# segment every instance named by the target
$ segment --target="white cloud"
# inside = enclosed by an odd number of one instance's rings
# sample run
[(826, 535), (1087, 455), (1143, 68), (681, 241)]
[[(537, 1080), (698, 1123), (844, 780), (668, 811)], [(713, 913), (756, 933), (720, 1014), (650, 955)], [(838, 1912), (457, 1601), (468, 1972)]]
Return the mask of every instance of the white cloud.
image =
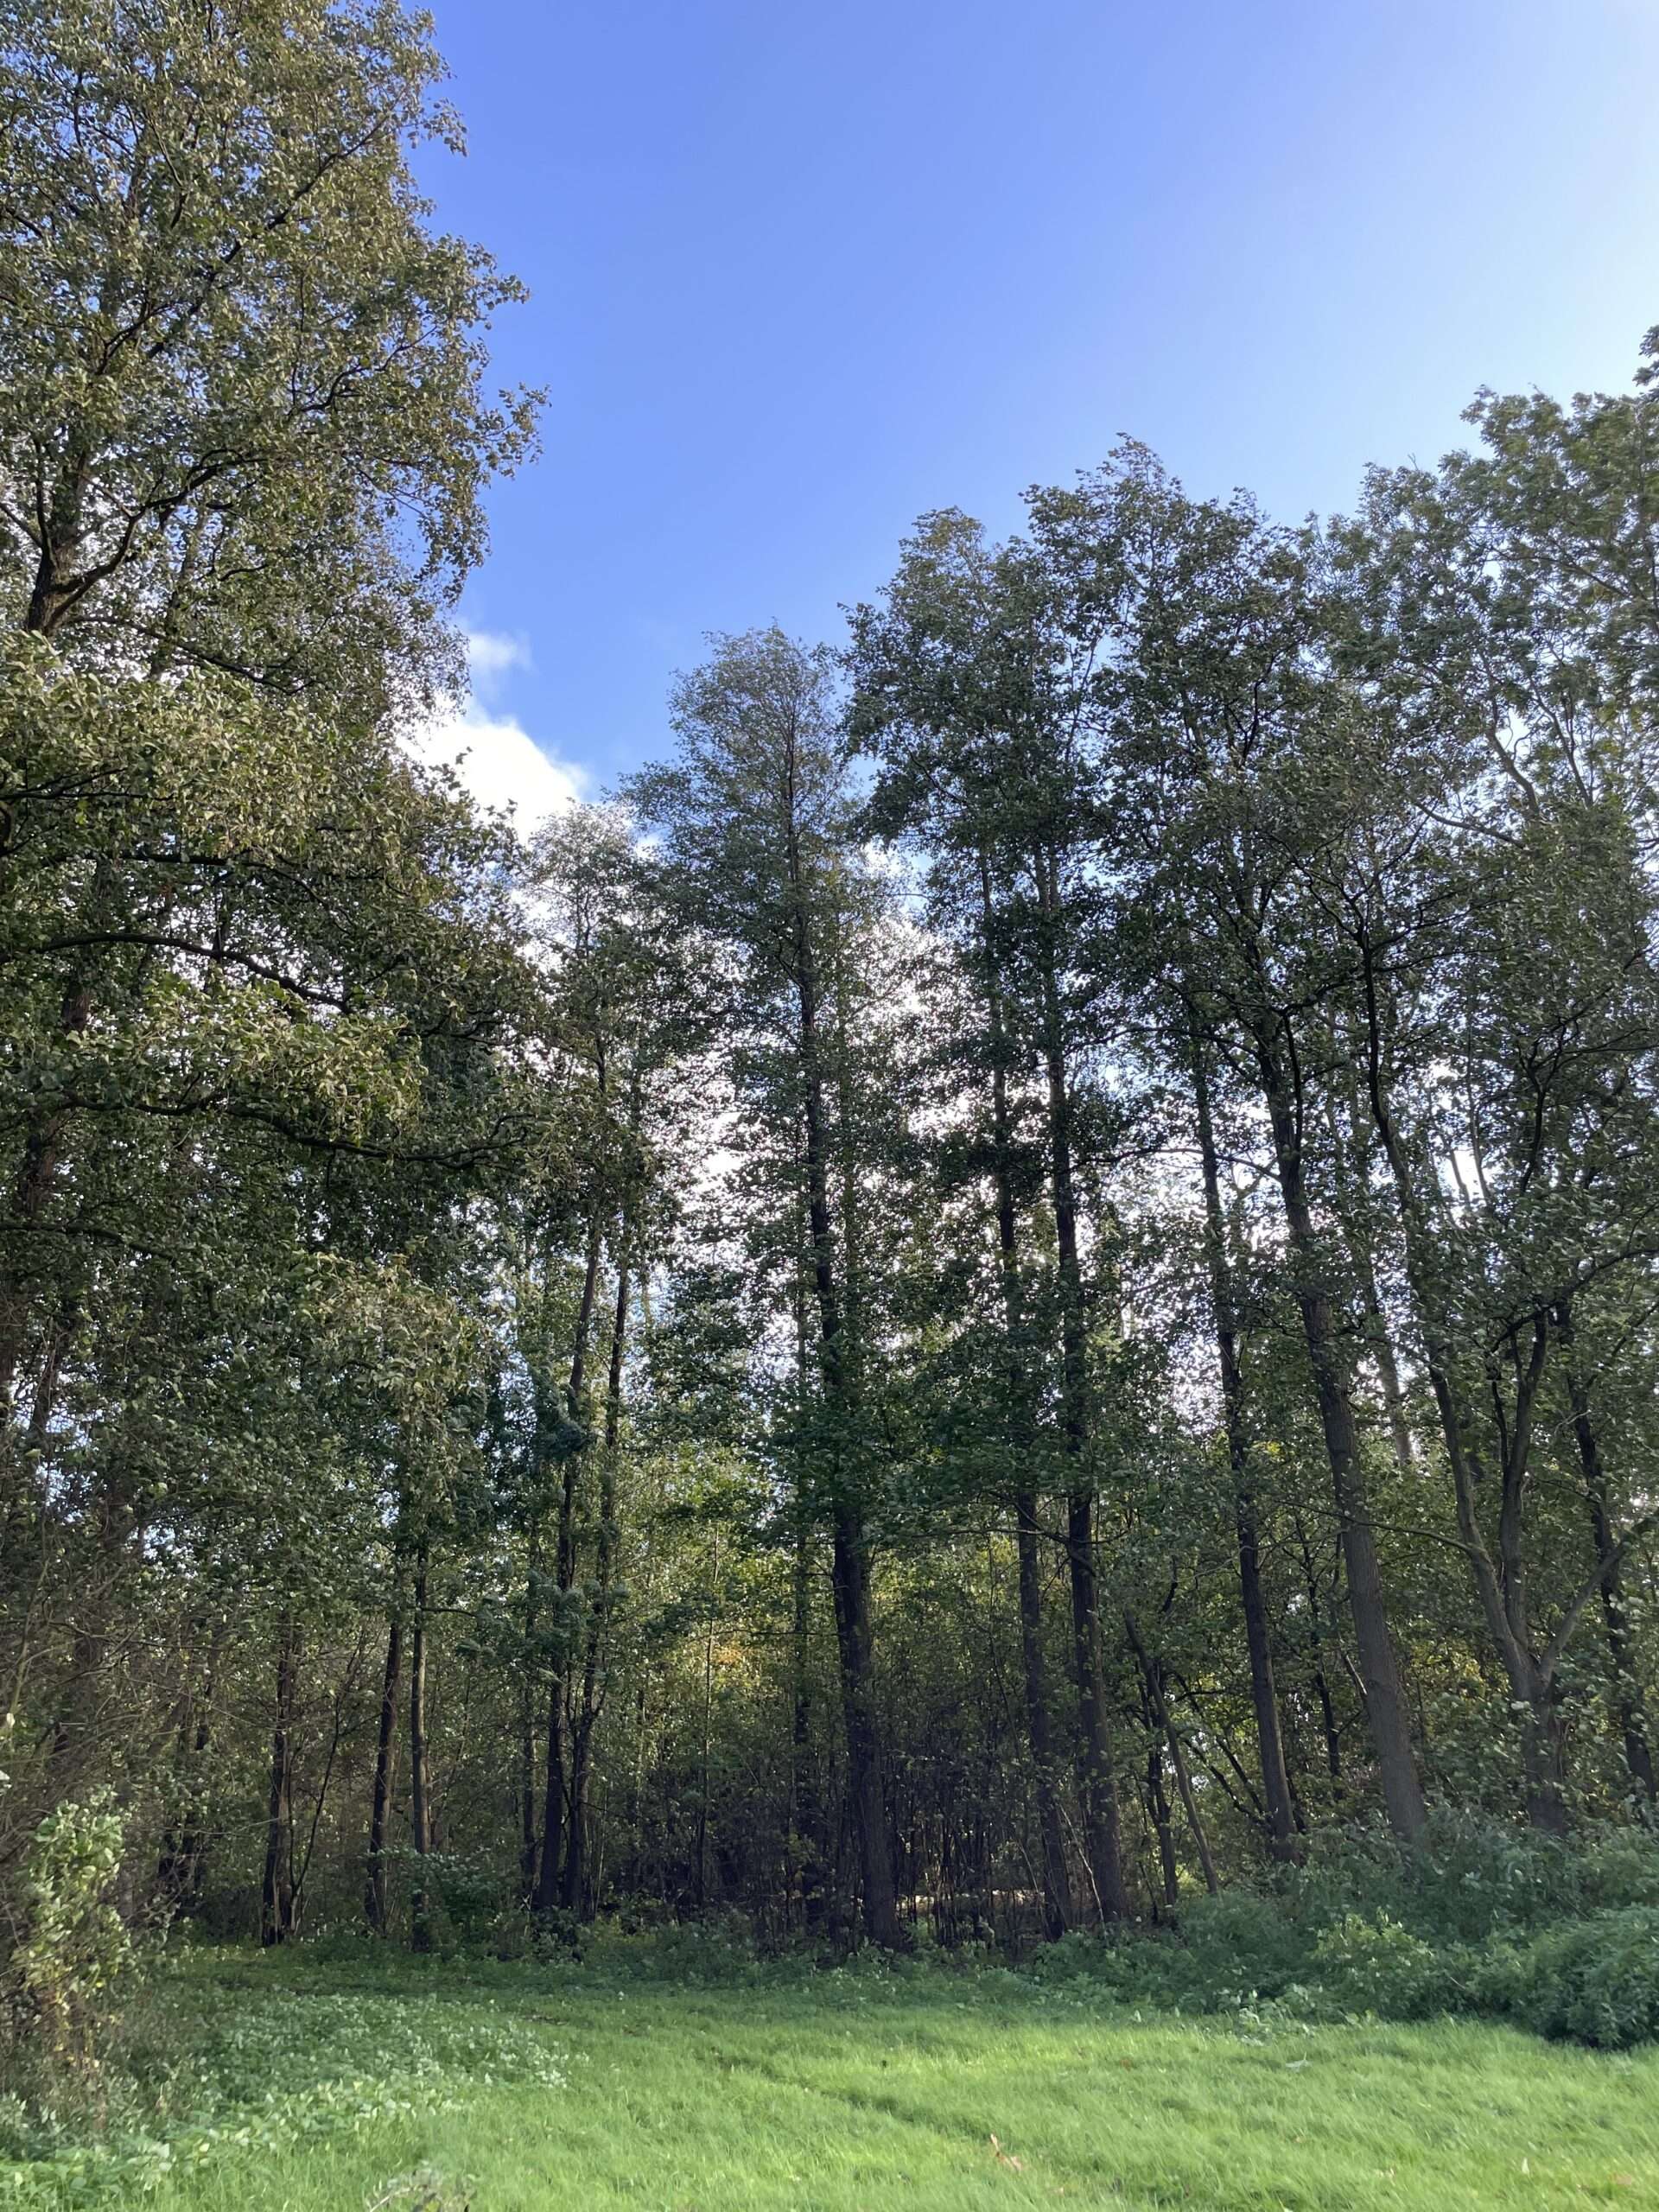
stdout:
[(514, 668), (530, 668), (532, 664), (529, 649), (522, 640), (495, 632), (469, 630), (465, 633), (471, 687), (475, 698), (492, 699), (498, 694), (501, 677)]
[(409, 750), (425, 765), (452, 768), (467, 791), (485, 809), (513, 812), (518, 828), (524, 832), (587, 795), (592, 779), (579, 764), (558, 760), (543, 750), (513, 715), (486, 712), (485, 703), (498, 696), (502, 678), (512, 669), (530, 666), (529, 652), (520, 641), (486, 632), (468, 632), (467, 640), (471, 694), (466, 702), (442, 713), (408, 734)]

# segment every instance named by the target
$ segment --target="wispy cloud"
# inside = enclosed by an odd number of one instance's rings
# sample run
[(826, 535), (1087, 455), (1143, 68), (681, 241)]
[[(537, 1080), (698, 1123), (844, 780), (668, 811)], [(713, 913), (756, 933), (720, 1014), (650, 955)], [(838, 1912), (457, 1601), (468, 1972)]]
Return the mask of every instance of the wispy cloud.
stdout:
[(469, 677), (474, 698), (491, 702), (499, 696), (504, 677), (514, 669), (529, 669), (532, 664), (530, 651), (523, 640), (497, 632), (468, 630), (466, 638)]

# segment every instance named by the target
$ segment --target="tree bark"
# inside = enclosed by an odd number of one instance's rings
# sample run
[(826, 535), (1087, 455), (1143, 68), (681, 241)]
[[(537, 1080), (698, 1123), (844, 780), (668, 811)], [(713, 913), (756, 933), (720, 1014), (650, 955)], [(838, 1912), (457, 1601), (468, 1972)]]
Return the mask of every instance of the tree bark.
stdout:
[(276, 1707), (272, 1734), (266, 1847), (262, 1886), (261, 1941), (267, 1948), (286, 1942), (296, 1933), (293, 1819), (293, 1738), (299, 1657), (299, 1634), (291, 1613), (283, 1615), (278, 1631)]
[[(431, 1851), (431, 1834), (426, 1719), (427, 1631), (426, 1628), (427, 1555), (424, 1541), (417, 1555), (415, 1581), (410, 1656), (410, 1702), (411, 1847), (418, 1860), (423, 1862)], [(416, 1869), (416, 1885), (411, 1899), (411, 1948), (423, 1952), (430, 1948), (433, 1937), (431, 1902), (423, 1864)]]
[(612, 1319), (600, 1478), (600, 1521), (596, 1550), (594, 1594), (586, 1639), (581, 1707), (574, 1735), (569, 1822), (562, 1888), (564, 1909), (588, 1915), (586, 1858), (593, 1739), (603, 1699), (603, 1668), (616, 1545), (616, 1480), (630, 1290), (632, 1221), (625, 1206), (620, 1230), (615, 1297)]
[[(548, 1914), (559, 1907), (563, 1897), (562, 1872), (567, 1798), (566, 1686), (569, 1656), (562, 1642), (566, 1630), (562, 1624), (549, 1687), (541, 1855), (534, 1900), (535, 1910)], [(602, 1223), (596, 1207), (591, 1217), (568, 1384), (571, 1417), (579, 1419), (602, 1244)], [(556, 1585), (567, 1604), (575, 1587), (575, 1511), (578, 1471), (582, 1453), (579, 1448), (567, 1452), (563, 1464), (556, 1541)]]
[(1633, 1797), (1650, 1817), (1659, 1799), (1655, 1765), (1640, 1681), (1633, 1662), (1632, 1635), (1624, 1604), (1620, 1554), (1609, 1510), (1607, 1479), (1586, 1388), (1577, 1359), (1570, 1306), (1562, 1306), (1556, 1314), (1557, 1335), (1562, 1345), (1570, 1409), (1597, 1559), (1602, 1568), (1600, 1589), (1611, 1707), (1622, 1738)]
[(831, 1219), (823, 1074), (819, 1042), (817, 973), (809, 922), (808, 899), (797, 833), (792, 783), (786, 821), (786, 865), (793, 906), (793, 944), (809, 1222), (825, 1405), (835, 1427), (832, 1531), (832, 1575), (850, 1796), (861, 1872), (865, 1927), (872, 1941), (886, 1948), (906, 1948), (909, 1940), (899, 1919), (893, 1860), (887, 1831), (883, 1756), (876, 1708), (867, 1542), (848, 1459), (854, 1429), (854, 1399), (836, 1269)]
[(1289, 1860), (1296, 1855), (1295, 1827), (1272, 1656), (1267, 1606), (1261, 1578), (1258, 1526), (1251, 1478), (1237, 1328), (1207, 1066), (1197, 1019), (1188, 998), (1192, 1070), (1205, 1201), (1206, 1255), (1222, 1394), (1224, 1430), (1234, 1495), (1241, 1594), (1269, 1849), (1275, 1859)]
[(989, 862), (982, 849), (979, 856), (982, 941), (991, 1060), (994, 1165), (1003, 1328), (1007, 1355), (1010, 1445), (1019, 1468), (1014, 1495), (1023, 1685), (1039, 1817), (1043, 1882), (1045, 1935), (1052, 1942), (1064, 1934), (1073, 1917), (1054, 1745), (1055, 1734), (1042, 1639), (1042, 1594), (1037, 1497), (1025, 1468), (1036, 1443), (1023, 1363), (1023, 1317), (1018, 1262), (1018, 1226), (1011, 1165), (1012, 1123), (1007, 1091), (1007, 1036), (992, 941), (993, 897)]
[(1052, 1196), (1055, 1217), (1061, 1312), (1063, 1427), (1065, 1452), (1074, 1471), (1067, 1500), (1067, 1554), (1072, 1610), (1072, 1647), (1081, 1749), (1084, 1846), (1097, 1907), (1103, 1920), (1116, 1921), (1127, 1915), (1116, 1786), (1105, 1681), (1094, 1542), (1094, 1496), (1086, 1465), (1090, 1434), (1087, 1359), (1087, 1323), (1079, 1256), (1071, 1137), (1071, 1109), (1058, 970), (1058, 894), (1052, 856), (1040, 851), (1033, 855), (1039, 902), (1039, 968)]
[(1476, 1467), (1454, 1379), (1454, 1362), (1433, 1277), (1430, 1209), (1420, 1193), (1389, 1098), (1383, 1063), (1383, 1027), (1372, 944), (1363, 936), (1360, 943), (1365, 1007), (1367, 1078), (1373, 1122), (1395, 1188), (1403, 1236), (1406, 1274), (1421, 1330), (1428, 1376), (1452, 1479), (1459, 1536), (1494, 1647), (1508, 1677), (1513, 1704), (1522, 1711), (1522, 1781), (1529, 1821), (1543, 1833), (1564, 1836), (1568, 1826), (1565, 1795), (1565, 1749), (1552, 1656), (1535, 1651), (1529, 1618), (1525, 1537), (1533, 1418), (1551, 1344), (1548, 1318), (1536, 1313), (1524, 1357), (1516, 1336), (1515, 1396), (1511, 1416), (1503, 1426), (1497, 1560), (1486, 1542), (1476, 1503)]
[(365, 1904), (366, 1923), (372, 1932), (384, 1937), (388, 1927), (388, 1885), (385, 1854), (391, 1804), (402, 1661), (403, 1626), (401, 1611), (394, 1607), (388, 1624), (371, 1809)]
[(1367, 1708), (1367, 1718), (1389, 1821), (1401, 1839), (1414, 1842), (1424, 1827), (1427, 1812), (1412, 1744), (1403, 1688), (1389, 1629), (1353, 1410), (1306, 1182), (1300, 1102), (1286, 1057), (1292, 1047), (1288, 1030), (1264, 1015), (1251, 1035), (1273, 1131), (1277, 1172), (1296, 1277), (1295, 1290), (1334, 1490), (1338, 1529)]

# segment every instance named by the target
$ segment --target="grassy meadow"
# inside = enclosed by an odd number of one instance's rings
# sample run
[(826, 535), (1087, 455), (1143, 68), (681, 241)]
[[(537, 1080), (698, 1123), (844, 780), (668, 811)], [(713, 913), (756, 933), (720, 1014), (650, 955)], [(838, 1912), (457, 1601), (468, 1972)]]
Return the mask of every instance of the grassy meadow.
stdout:
[(162, 2212), (558, 2212), (630, 2206), (658, 2212), (963, 2212), (980, 2207), (1193, 2207), (1195, 2212), (1437, 2212), (1457, 2207), (1659, 2206), (1659, 2050), (1620, 2056), (1548, 2044), (1498, 2024), (1290, 2024), (1242, 2009), (1224, 2020), (1141, 2016), (1002, 1974), (865, 1967), (701, 1984), (611, 1962), (499, 1965), (302, 1953), (198, 1955), (171, 1971), (129, 2031), (126, 2108), (105, 2112), (101, 2138), (65, 2119), (61, 2139), (5, 2143), (0, 2204), (141, 2204)]

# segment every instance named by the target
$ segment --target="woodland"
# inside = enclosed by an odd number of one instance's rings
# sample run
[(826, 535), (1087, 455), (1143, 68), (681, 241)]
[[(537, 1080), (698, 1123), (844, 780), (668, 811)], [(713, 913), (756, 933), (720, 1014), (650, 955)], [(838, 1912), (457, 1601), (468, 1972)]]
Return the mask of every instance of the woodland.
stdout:
[(1466, 446), (1434, 466), (1376, 466), (1343, 514), (1283, 524), (1244, 493), (1200, 498), (1135, 442), (1027, 499), (1005, 541), (954, 508), (923, 515), (835, 638), (721, 633), (672, 689), (653, 766), (539, 823), (483, 812), (410, 736), (465, 680), (457, 594), (484, 555), (490, 486), (534, 461), (540, 395), (493, 390), (486, 334), (518, 291), (482, 249), (439, 232), (410, 170), (422, 142), (460, 143), (428, 27), (394, 0), (9, 0), (0, 37), (0, 1973), (8, 2044), (81, 2063), (146, 1945), (326, 1946), (547, 1964), (646, 1939), (694, 1957), (1062, 1961), (1210, 1959), (1214, 1985), (1266, 1989), (1274, 1925), (1304, 1927), (1352, 2007), (1417, 1973), (1418, 2010), (1479, 2008), (1473, 1967), (1434, 1981), (1430, 1950), (1573, 1928), (1583, 2040), (1659, 2034), (1659, 330), (1618, 394), (1475, 396)]

